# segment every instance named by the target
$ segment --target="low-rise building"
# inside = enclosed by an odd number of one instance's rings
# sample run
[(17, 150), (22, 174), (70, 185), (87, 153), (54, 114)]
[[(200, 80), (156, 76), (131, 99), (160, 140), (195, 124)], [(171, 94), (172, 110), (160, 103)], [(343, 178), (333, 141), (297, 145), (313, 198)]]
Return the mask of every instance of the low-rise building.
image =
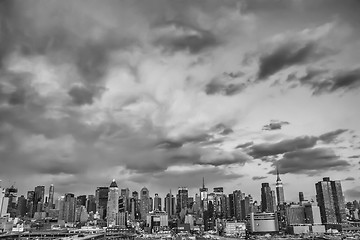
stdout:
[(266, 213), (262, 212), (264, 213), (250, 213), (250, 217), (249, 221), (248, 226), (247, 226), (250, 233), (259, 234), (274, 233), (279, 231), (278, 227), (278, 223), (277, 214), (273, 213)]

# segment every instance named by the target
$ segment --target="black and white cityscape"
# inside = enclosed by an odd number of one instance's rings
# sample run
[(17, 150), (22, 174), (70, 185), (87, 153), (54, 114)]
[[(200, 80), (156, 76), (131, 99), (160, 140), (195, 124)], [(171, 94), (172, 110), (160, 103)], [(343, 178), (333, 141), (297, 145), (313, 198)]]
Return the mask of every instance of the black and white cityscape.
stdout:
[(360, 113), (358, 105), (360, 101), (360, 0), (46, 0), (0, 0), (0, 239), (175, 239), (207, 239), (248, 238), (358, 239), (360, 227), (359, 207), (360, 195)]

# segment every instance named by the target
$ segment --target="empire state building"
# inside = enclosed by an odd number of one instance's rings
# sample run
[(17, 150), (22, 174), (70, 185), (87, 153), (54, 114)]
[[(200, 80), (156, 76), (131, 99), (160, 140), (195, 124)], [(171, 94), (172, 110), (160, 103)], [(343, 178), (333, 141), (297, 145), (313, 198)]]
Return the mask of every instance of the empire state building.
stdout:
[(277, 169), (277, 174), (276, 187), (276, 191), (277, 201), (278, 205), (283, 205), (285, 201), (284, 196), (284, 191), (282, 182), (280, 178), (278, 168)]

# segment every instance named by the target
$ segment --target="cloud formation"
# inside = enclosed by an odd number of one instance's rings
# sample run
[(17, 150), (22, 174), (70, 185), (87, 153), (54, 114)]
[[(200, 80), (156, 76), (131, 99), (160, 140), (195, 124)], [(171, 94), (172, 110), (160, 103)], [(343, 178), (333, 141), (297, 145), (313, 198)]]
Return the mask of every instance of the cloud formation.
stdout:
[[(316, 148), (312, 149), (304, 149), (298, 150), (284, 154), (283, 158), (276, 162), (276, 165), (283, 174), (287, 173), (302, 174), (306, 174), (311, 176), (315, 174), (329, 170), (334, 170), (341, 171), (347, 168), (350, 164), (345, 160), (341, 160), (339, 156), (335, 155), (334, 150), (327, 148)], [(276, 174), (276, 170), (273, 170), (268, 173)]]
[(310, 148), (316, 145), (317, 139), (318, 141), (317, 137), (303, 136), (304, 137), (299, 137), (292, 139), (288, 139), (280, 141), (276, 143), (265, 143), (253, 145), (250, 149), (249, 155), (250, 155), (255, 158), (260, 158), (262, 157), (274, 155), (281, 154), (288, 152), (294, 151), (299, 149)]
[(264, 125), (262, 129), (265, 130), (271, 131), (272, 130), (280, 130), (284, 124), (285, 125), (291, 124), (289, 122), (285, 121), (271, 120), (270, 124)]

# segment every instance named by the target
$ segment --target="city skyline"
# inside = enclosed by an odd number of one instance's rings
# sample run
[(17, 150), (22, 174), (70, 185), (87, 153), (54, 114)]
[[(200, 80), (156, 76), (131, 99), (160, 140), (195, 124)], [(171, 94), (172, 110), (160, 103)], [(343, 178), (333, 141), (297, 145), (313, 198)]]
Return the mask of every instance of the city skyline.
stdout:
[(224, 187), (225, 191), (241, 190), (259, 200), (261, 184), (266, 182), (276, 191), (277, 170), (279, 171), (286, 201), (296, 201), (299, 192), (303, 192), (305, 197), (316, 200), (315, 183), (326, 177), (341, 181), (346, 201), (360, 200), (359, 170), (360, 164), (360, 112), (356, 103), (360, 101), (360, 60), (359, 1), (352, 0), (276, 1), (247, 0), (241, 1), (172, 1), (168, 0), (140, 1), (109, 1), (77, 0), (69, 2), (36, 0), (28, 1), (0, 1), (0, 176), (4, 188), (15, 184), (22, 194), (38, 186), (49, 186), (54, 183), (55, 195), (69, 193), (94, 194), (97, 187), (106, 186), (115, 178), (119, 187), (139, 191), (146, 186), (152, 198), (157, 192), (163, 199), (170, 189), (186, 186), (191, 194), (199, 192), (204, 176), (207, 188)]

